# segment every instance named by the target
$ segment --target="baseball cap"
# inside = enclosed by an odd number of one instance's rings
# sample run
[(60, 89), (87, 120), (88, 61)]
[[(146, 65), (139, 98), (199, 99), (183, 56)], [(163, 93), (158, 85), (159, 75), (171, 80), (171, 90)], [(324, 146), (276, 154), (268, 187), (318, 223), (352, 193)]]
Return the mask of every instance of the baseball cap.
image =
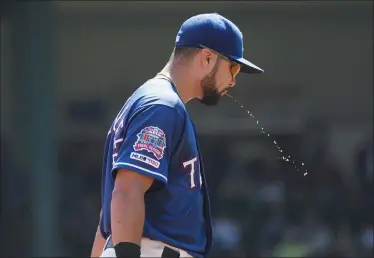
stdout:
[(193, 16), (186, 20), (181, 26), (176, 38), (175, 46), (193, 47), (202, 48), (207, 47), (221, 54), (238, 63), (242, 66), (240, 71), (245, 73), (254, 74), (263, 73), (264, 70), (250, 62), (243, 57), (244, 48), (243, 47), (243, 35), (237, 26), (228, 19), (216, 13), (206, 13)]

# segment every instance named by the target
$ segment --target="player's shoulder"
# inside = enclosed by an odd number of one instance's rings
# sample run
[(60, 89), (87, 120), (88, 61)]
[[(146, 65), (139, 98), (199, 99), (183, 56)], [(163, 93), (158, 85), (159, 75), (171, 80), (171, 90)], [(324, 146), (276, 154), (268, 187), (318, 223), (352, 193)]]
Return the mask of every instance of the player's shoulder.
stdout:
[(134, 93), (131, 98), (133, 99), (134, 103), (137, 107), (162, 106), (167, 108), (171, 108), (183, 117), (186, 113), (186, 109), (176, 90), (170, 82), (164, 79), (156, 78), (152, 78), (139, 87)]

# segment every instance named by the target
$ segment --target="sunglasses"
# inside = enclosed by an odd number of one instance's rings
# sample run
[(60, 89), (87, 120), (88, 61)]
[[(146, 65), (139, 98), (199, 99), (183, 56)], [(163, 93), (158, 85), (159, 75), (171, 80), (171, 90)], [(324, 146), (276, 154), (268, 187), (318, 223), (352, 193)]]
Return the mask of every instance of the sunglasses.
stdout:
[(205, 48), (211, 51), (219, 56), (219, 57), (228, 61), (231, 63), (231, 73), (233, 78), (235, 78), (238, 74), (239, 73), (241, 68), (241, 64), (235, 62), (228, 57), (210, 48), (203, 45), (199, 45), (203, 48)]

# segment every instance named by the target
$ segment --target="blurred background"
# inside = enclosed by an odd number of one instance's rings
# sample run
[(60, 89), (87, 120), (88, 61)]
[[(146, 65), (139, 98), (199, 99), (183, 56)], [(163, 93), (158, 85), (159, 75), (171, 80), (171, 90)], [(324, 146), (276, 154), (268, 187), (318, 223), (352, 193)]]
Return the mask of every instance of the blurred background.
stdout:
[[(113, 119), (133, 90), (161, 70), (171, 54), (177, 31), (184, 20), (198, 13), (217, 12), (235, 22), (243, 32), (246, 57), (265, 70), (263, 75), (241, 75), (231, 94), (251, 110), (259, 121), (259, 125), (229, 98), (224, 98), (218, 107), (210, 108), (193, 101), (187, 107), (196, 124), (202, 148), (211, 193), (215, 240), (211, 255), (284, 257), (337, 256), (363, 257), (372, 255), (373, 239), (373, 1), (232, 1), (158, 2), (104, 1), (4, 1), (1, 9), (1, 255), (16, 256), (89, 256), (99, 218), (101, 166), (105, 137)], [(305, 177), (289, 163), (282, 161), (273, 140), (299, 164), (303, 161), (309, 174)], [(270, 137), (261, 134), (262, 126)]]

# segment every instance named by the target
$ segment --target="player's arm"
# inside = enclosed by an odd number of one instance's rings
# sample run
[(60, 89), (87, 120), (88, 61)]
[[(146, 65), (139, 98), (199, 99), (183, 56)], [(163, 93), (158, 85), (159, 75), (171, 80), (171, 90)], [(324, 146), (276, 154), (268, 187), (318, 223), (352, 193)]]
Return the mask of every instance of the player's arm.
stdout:
[(141, 237), (142, 237), (145, 215), (144, 195), (151, 185), (153, 181), (153, 179), (147, 176), (125, 169), (119, 169), (117, 173), (114, 188), (112, 195), (111, 211), (112, 238), (114, 246), (121, 242), (126, 243), (133, 243), (140, 246)]
[(180, 137), (181, 119), (177, 111), (170, 107), (162, 105), (149, 106), (137, 112), (126, 127), (126, 133), (122, 132), (119, 127), (114, 138), (115, 145), (113, 150), (114, 156), (112, 173), (115, 180), (111, 203), (111, 226), (112, 238), (117, 257), (140, 257), (140, 244), (143, 233), (145, 214), (145, 209), (144, 196), (146, 192), (151, 186), (154, 180), (167, 185), (168, 175), (169, 160), (176, 143)]
[[(101, 254), (103, 250), (105, 243), (106, 242), (101, 233), (100, 229), (100, 225), (98, 225), (96, 232), (94, 241), (91, 253), (91, 257), (100, 257)], [(100, 215), (100, 219), (101, 221), (102, 212), (101, 210)]]

